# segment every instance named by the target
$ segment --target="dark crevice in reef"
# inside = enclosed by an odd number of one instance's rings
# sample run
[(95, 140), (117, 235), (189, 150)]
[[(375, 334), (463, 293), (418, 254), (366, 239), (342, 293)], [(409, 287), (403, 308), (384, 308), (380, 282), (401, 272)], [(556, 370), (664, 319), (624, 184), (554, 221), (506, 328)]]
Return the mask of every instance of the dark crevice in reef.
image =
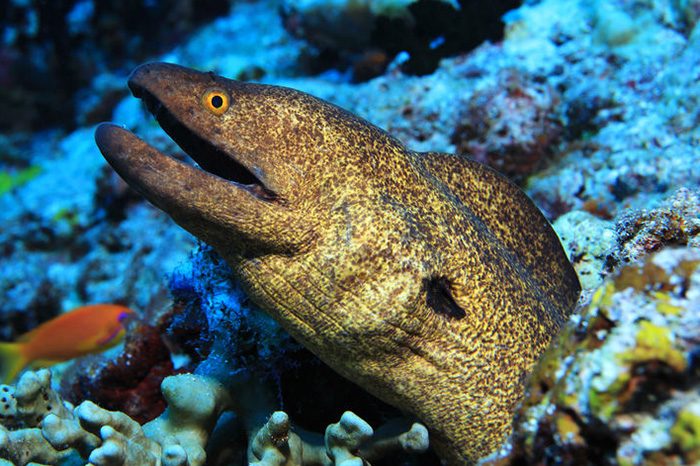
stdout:
[(621, 412), (651, 412), (662, 403), (670, 398), (674, 389), (687, 389), (691, 386), (688, 382), (688, 372), (678, 372), (668, 365), (661, 361), (648, 361), (633, 366), (630, 380), (620, 396), (620, 402), (622, 403)]
[(472, 0), (458, 0), (458, 8), (454, 1), (440, 0), (418, 0), (404, 7), (398, 7), (390, 12), (380, 12), (365, 21), (364, 16), (369, 14), (362, 5), (348, 5), (343, 18), (327, 23), (317, 18), (318, 14), (312, 14), (308, 17), (290, 5), (283, 6), (280, 11), (282, 22), (289, 33), (313, 44), (315, 48), (303, 56), (299, 66), (313, 75), (331, 69), (350, 70), (352, 82), (363, 82), (383, 74), (389, 64), (400, 53), (405, 52), (408, 58), (399, 65), (404, 73), (421, 76), (434, 72), (442, 58), (467, 53), (486, 41), (497, 42), (502, 40), (504, 35), (504, 25), (502, 18), (505, 13), (520, 6), (522, 0), (495, 0), (488, 2)]
[(503, 38), (504, 26), (501, 17), (508, 11), (520, 6), (522, 2), (518, 0), (496, 0), (488, 2), (473, 0), (459, 0), (460, 9), (456, 10), (450, 3), (439, 0), (420, 0), (407, 7), (414, 21), (409, 22), (397, 18), (379, 17), (372, 34), (372, 42), (374, 46), (382, 49), (392, 56), (402, 51), (408, 52), (410, 58), (401, 66), (404, 72), (415, 75), (424, 75), (432, 73), (437, 67), (440, 59), (470, 51), (486, 41), (498, 42)]
[(535, 444), (532, 449), (534, 456), (528, 459), (516, 455), (515, 465), (520, 461), (524, 464), (565, 464), (609, 466), (616, 464), (615, 457), (619, 442), (617, 437), (610, 427), (594, 418), (583, 419), (573, 410), (563, 408), (560, 415), (567, 416), (580, 430), (580, 435), (585, 441), (579, 444), (571, 443), (563, 447), (559, 445), (555, 438), (556, 433), (552, 424), (541, 423), (538, 429), (540, 433), (535, 440)]
[[(317, 359), (305, 349), (301, 349), (290, 358), (298, 363), (294, 366), (278, 374), (277, 378), (283, 403), (282, 407), (296, 426), (310, 432), (323, 433), (327, 425), (337, 421), (346, 410), (353, 411), (372, 426), (378, 436), (392, 431), (391, 426), (398, 432), (410, 428), (410, 422), (394, 423), (402, 416), (399, 411), (371, 395), (353, 383), (343, 378)], [(372, 462), (372, 466), (395, 466), (419, 464), (423, 466), (438, 466), (440, 462), (434, 451), (430, 450), (420, 455), (398, 454)], [(384, 433), (382, 427), (389, 427)]]
[[(0, 30), (9, 31), (0, 42), (0, 131), (15, 130), (34, 130), (46, 127), (61, 126), (71, 129), (80, 123), (89, 124), (94, 121), (76, 121), (80, 107), (96, 95), (85, 95), (78, 99), (79, 90), (87, 87), (96, 74), (107, 69), (127, 71), (137, 64), (154, 55), (165, 51), (181, 41), (199, 25), (229, 11), (229, 0), (179, 0), (172, 2), (155, 2), (144, 0), (128, 0), (116, 2), (90, 2), (91, 7), (77, 0), (52, 0), (33, 2), (4, 2), (0, 12)], [(96, 121), (105, 114), (110, 115), (113, 104), (123, 95), (106, 92), (103, 98), (107, 102), (95, 104), (100, 114), (91, 118)]]

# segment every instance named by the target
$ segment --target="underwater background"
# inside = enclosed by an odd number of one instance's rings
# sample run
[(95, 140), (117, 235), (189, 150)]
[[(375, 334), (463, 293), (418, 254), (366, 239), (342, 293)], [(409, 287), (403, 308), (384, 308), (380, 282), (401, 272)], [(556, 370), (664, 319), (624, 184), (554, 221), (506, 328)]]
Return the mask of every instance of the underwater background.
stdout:
[[(330, 101), (383, 128), (413, 150), (465, 153), (513, 179), (548, 216), (578, 274), (583, 290), (579, 306), (535, 370), (506, 445), (481, 464), (700, 465), (700, 21), (700, 1), (694, 0), (377, 0), (156, 1), (18, 0), (3, 2), (0, 19), (0, 341), (8, 342), (80, 305), (115, 302), (135, 310), (140, 317), (129, 323), (123, 345), (33, 373), (0, 388), (0, 464), (128, 464), (245, 465), (249, 447), (258, 464), (362, 464), (361, 455), (375, 465), (439, 465), (420, 426), (329, 369), (248, 300), (219, 256), (138, 195), (107, 164), (94, 143), (94, 125), (105, 120), (124, 125), (166, 153), (182, 154), (125, 84), (133, 67), (148, 61), (172, 62), (236, 79), (293, 87)], [(289, 423), (309, 444), (338, 441), (337, 429), (358, 429), (325, 463), (283, 458), (269, 431)], [(365, 422), (389, 439), (384, 445), (370, 439)], [(128, 419), (103, 410), (124, 412)]]

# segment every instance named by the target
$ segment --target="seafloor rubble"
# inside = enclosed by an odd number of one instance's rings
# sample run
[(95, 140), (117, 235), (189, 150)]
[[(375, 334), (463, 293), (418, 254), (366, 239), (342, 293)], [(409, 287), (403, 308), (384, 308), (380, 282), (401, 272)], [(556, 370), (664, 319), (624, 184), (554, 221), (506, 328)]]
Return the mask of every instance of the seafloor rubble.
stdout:
[[(223, 75), (297, 87), (334, 102), (376, 123), (416, 150), (463, 151), (509, 175), (520, 184), (551, 219), (582, 281), (583, 303), (533, 377), (510, 442), (490, 464), (574, 464), (675, 465), (700, 463), (700, 414), (698, 392), (700, 197), (700, 3), (696, 0), (533, 0), (507, 14), (503, 41), (485, 42), (472, 51), (439, 48), (457, 37), (412, 1), (382, 2), (361, 20), (375, 22), (377, 10), (398, 18), (390, 27), (420, 32), (418, 39), (399, 51), (381, 35), (344, 43), (356, 2), (258, 1), (234, 3), (231, 12), (191, 32), (208, 15), (191, 11), (180, 17), (179, 36), (163, 42), (177, 44), (158, 59), (214, 71)], [(54, 388), (48, 388), (49, 372), (27, 373), (13, 389), (42, 393), (38, 408), (21, 408), (21, 419), (6, 417), (17, 408), (9, 394), (2, 403), (0, 457), (11, 463), (80, 464), (79, 453), (94, 464), (144, 464), (142, 458), (174, 465), (201, 462), (205, 451), (210, 464), (239, 464), (246, 455), (260, 464), (297, 464), (269, 445), (288, 445), (297, 459), (300, 441), (286, 430), (321, 433), (349, 409), (375, 427), (401, 415), (330, 371), (248, 302), (221, 261), (207, 246), (192, 250), (196, 242), (155, 209), (147, 205), (108, 168), (92, 142), (92, 127), (81, 127), (67, 134), (64, 126), (35, 133), (9, 132), (0, 136), (0, 311), (2, 340), (10, 340), (60, 312), (85, 302), (115, 301), (140, 310), (143, 319), (131, 327), (124, 348), (54, 368)], [(109, 51), (124, 44), (91, 45), (110, 24), (104, 17), (73, 15), (66, 24), (87, 39), (79, 51), (80, 104), (64, 114), (73, 124), (84, 125), (108, 115), (172, 154), (179, 151), (134, 99), (126, 97), (125, 75), (136, 56), (123, 51), (122, 68), (106, 73)], [(201, 389), (203, 415), (194, 431), (172, 431), (177, 381), (214, 381), (223, 389)], [(405, 424), (387, 436), (392, 453), (373, 464), (439, 464), (433, 455), (400, 455), (399, 434), (411, 428)], [(362, 461), (351, 454), (369, 431), (363, 420), (345, 419), (358, 433), (334, 454), (337, 461)], [(34, 125), (38, 114), (30, 98), (17, 112), (18, 125)], [(25, 42), (36, 56), (47, 56), (37, 34)], [(167, 22), (135, 39), (167, 33)], [(413, 67), (430, 62), (430, 72), (416, 77)], [(106, 16), (133, 18), (133, 7)], [(225, 403), (235, 404), (235, 415), (219, 413)], [(32, 2), (12, 2), (25, 15)], [(434, 1), (444, 8), (457, 8), (461, 2)], [(334, 15), (322, 15), (325, 4), (338, 6)], [(406, 24), (406, 11), (421, 17)], [(16, 44), (5, 37), (3, 53)], [(92, 76), (89, 57), (96, 57)], [(114, 38), (124, 42), (124, 30)]]

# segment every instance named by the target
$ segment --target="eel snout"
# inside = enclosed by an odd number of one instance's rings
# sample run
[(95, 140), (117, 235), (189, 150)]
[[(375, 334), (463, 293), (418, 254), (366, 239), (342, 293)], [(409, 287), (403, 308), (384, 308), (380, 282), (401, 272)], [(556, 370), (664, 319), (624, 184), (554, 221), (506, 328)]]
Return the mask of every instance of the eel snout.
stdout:
[[(296, 223), (286, 208), (278, 203), (269, 201), (255, 188), (230, 181), (162, 153), (125, 128), (111, 123), (102, 123), (96, 128), (95, 137), (98, 147), (107, 161), (126, 182), (149, 201), (172, 217), (182, 227), (221, 250), (229, 250), (232, 243), (238, 244), (238, 249), (245, 250), (240, 244), (254, 243), (262, 250), (288, 250), (303, 237), (292, 227)], [(289, 225), (289, 235), (276, 233), (280, 224)]]
[(105, 158), (118, 174), (133, 188), (155, 205), (174, 217), (178, 217), (190, 211), (200, 217), (213, 210), (204, 207), (212, 202), (217, 202), (233, 205), (237, 204), (236, 191), (228, 181), (180, 161), (159, 151), (125, 128), (111, 123), (101, 123), (95, 131), (95, 139), (98, 147)]
[[(223, 148), (220, 143), (221, 135), (226, 133), (219, 120), (209, 121), (211, 117), (202, 107), (201, 95), (209, 89), (223, 89), (222, 85), (214, 81), (210, 74), (192, 70), (168, 63), (147, 63), (136, 68), (129, 77), (128, 84), (133, 96), (143, 101), (149, 111), (156, 119), (162, 128), (184, 152), (192, 158), (203, 170), (229, 181), (241, 189), (245, 189), (263, 201), (271, 202), (279, 199), (278, 195), (265, 184), (262, 179), (239, 160), (239, 155)], [(190, 85), (172, 86), (179, 80)]]

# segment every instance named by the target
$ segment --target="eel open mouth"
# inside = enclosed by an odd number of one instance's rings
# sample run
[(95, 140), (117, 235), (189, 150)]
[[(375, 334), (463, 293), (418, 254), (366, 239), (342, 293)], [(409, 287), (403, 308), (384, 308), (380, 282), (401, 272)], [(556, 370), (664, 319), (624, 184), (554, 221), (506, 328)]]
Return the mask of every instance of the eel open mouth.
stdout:
[(278, 200), (277, 194), (266, 187), (262, 181), (230, 154), (224, 151), (206, 139), (198, 135), (183, 124), (152, 94), (148, 90), (131, 80), (129, 86), (134, 96), (142, 100), (150, 112), (156, 119), (162, 128), (182, 150), (196, 162), (200, 168), (211, 174), (229, 181), (238, 187), (247, 191), (262, 201), (271, 202)]
[(222, 139), (228, 135), (218, 132), (207, 117), (197, 114), (199, 102), (189, 101), (197, 86), (209, 86), (214, 78), (208, 74), (167, 63), (152, 63), (139, 66), (129, 78), (129, 86), (135, 97), (142, 99), (164, 130), (199, 166), (162, 152), (126, 128), (112, 123), (102, 123), (95, 129), (95, 141), (105, 159), (127, 184), (189, 232), (227, 253), (252, 254), (252, 245), (269, 250), (287, 251), (296, 238), (282, 239), (276, 228), (278, 224), (289, 225), (292, 221), (286, 200), (267, 185), (267, 175), (256, 165), (262, 162), (255, 153), (237, 152), (234, 140)]
[(199, 136), (184, 125), (152, 94), (145, 88), (130, 80), (129, 87), (134, 97), (141, 99), (163, 129), (184, 152), (188, 155), (204, 170), (223, 179), (230, 181), (264, 201), (270, 202), (277, 199), (277, 194), (269, 189), (252, 173), (232, 156), (223, 151), (207, 140)]

